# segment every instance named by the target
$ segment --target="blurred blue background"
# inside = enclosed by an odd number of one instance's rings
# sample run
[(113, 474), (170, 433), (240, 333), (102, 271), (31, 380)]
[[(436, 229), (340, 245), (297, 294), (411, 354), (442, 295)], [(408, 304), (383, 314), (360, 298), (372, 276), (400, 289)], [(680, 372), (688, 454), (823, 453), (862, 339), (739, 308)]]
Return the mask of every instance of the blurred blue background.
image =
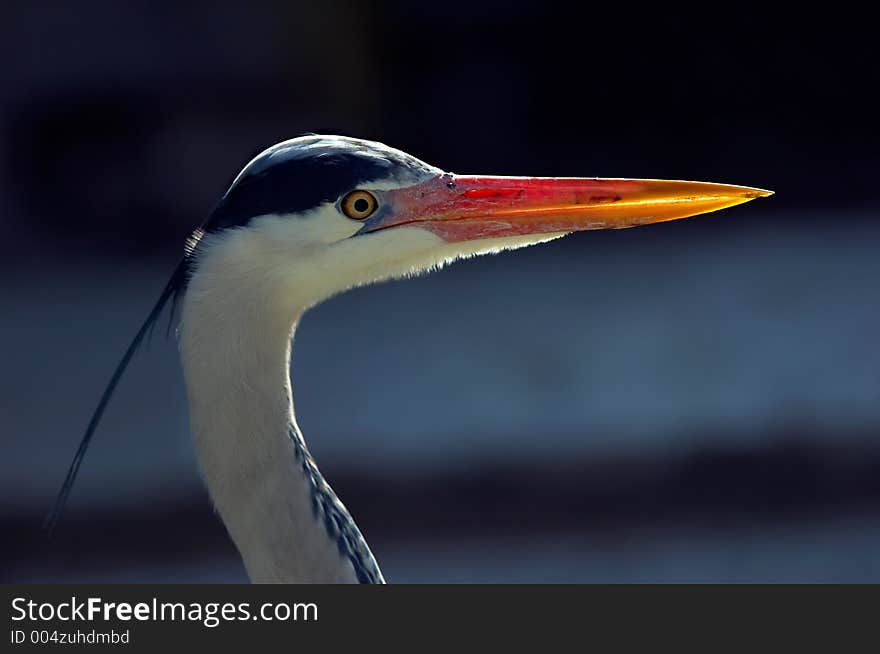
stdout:
[(313, 130), (382, 140), (458, 173), (684, 178), (775, 189), (775, 197), (696, 219), (617, 232), (586, 232), (537, 248), (457, 264), (437, 275), (352, 291), (309, 312), (297, 334), (292, 370), (298, 420), (325, 475), (355, 516), (390, 581), (715, 582), (880, 581), (880, 329), (877, 173), (880, 162), (873, 39), (857, 16), (782, 16), (558, 6), (548, 3), (266, 3), (167, 4), (106, 2), (5, 4), (2, 12), (0, 118), (0, 341), (3, 351), (0, 397), (0, 578), (4, 581), (242, 581), (245, 573), (198, 479), (189, 439), (185, 398), (174, 342), (157, 338), (130, 368), (90, 450), (65, 517), (51, 541), (39, 528), (110, 372), (180, 256), (183, 242), (251, 156), (274, 142)]

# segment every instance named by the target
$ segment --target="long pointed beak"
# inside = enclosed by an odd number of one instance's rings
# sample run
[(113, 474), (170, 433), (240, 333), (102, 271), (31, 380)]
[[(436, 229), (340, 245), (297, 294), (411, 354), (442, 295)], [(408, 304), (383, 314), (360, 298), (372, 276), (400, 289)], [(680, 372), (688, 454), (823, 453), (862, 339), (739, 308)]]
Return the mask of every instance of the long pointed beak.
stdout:
[(399, 225), (413, 225), (428, 229), (449, 242), (518, 235), (623, 228), (679, 219), (719, 210), (772, 194), (771, 191), (748, 187), (699, 182), (643, 179), (545, 178), (444, 175), (414, 186), (381, 192), (380, 204), (387, 203), (389, 208), (367, 222), (361, 232), (371, 232)]

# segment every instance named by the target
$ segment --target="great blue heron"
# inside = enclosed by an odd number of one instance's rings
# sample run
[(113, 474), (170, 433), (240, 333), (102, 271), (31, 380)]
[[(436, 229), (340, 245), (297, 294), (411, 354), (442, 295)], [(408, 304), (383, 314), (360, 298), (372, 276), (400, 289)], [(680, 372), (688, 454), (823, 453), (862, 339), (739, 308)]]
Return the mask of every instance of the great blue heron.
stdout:
[(183, 259), (119, 364), (89, 424), (49, 520), (55, 524), (95, 428), (126, 365), (168, 302), (181, 308), (179, 338), (195, 447), (203, 476), (215, 506), (255, 582), (384, 582), (379, 566), (348, 511), (318, 471), (295, 420), (289, 371), (292, 335), (302, 314), (315, 304), (347, 289), (384, 279), (414, 275), (440, 267), (457, 259), (540, 243), (580, 230), (621, 228), (683, 218), (736, 205), (771, 192), (753, 188), (697, 182), (625, 179), (464, 176), (446, 173), (403, 152), (380, 143), (339, 136), (310, 135), (278, 143), (248, 162), (204, 224), (188, 240)]

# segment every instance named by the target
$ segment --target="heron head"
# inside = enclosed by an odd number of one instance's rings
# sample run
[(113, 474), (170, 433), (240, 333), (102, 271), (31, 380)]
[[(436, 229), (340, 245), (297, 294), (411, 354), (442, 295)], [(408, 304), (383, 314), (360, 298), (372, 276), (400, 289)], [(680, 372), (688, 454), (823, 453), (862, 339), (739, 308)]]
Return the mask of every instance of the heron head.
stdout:
[(771, 192), (747, 187), (681, 181), (584, 178), (540, 178), (457, 175), (448, 173), (384, 144), (345, 137), (310, 135), (282, 142), (259, 154), (241, 171), (205, 223), (188, 240), (185, 257), (121, 360), (85, 433), (47, 524), (57, 523), (94, 430), (123, 371), (169, 301), (174, 307), (185, 293), (182, 322), (185, 343), (217, 343), (217, 333), (230, 333), (233, 352), (242, 349), (241, 326), (249, 326), (255, 313), (262, 318), (252, 336), (262, 339), (271, 331), (262, 329), (272, 322), (288, 342), (292, 317), (315, 303), (351, 287), (387, 278), (416, 274), (459, 258), (530, 245), (582, 230), (621, 228), (688, 217), (736, 205)]
[(249, 276), (260, 285), (298, 296), (309, 294), (300, 300), (308, 305), (351, 287), (387, 278), (411, 275), (440, 266), (455, 259), (538, 243), (581, 230), (622, 228), (687, 217), (729, 207), (770, 193), (749, 187), (681, 181), (585, 178), (539, 178), (460, 175), (447, 173), (401, 151), (376, 142), (337, 136), (310, 135), (282, 142), (261, 153), (242, 170), (194, 240), (196, 270), (210, 260), (217, 275)]

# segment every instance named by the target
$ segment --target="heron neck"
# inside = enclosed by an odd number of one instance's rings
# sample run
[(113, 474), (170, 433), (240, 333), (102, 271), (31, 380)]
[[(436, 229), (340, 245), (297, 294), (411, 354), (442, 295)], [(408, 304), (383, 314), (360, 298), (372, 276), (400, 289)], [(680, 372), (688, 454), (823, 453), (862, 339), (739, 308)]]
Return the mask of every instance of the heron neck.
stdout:
[(218, 512), (240, 553), (252, 582), (331, 583), (382, 581), (381, 573), (351, 517), (320, 474), (295, 423), (289, 370), (292, 336), (302, 309), (294, 306), (281, 307), (257, 287), (237, 293), (228, 291), (236, 285), (218, 284), (218, 277), (204, 274), (204, 264), (191, 281), (182, 308), (180, 343), (195, 448), (205, 482)]

